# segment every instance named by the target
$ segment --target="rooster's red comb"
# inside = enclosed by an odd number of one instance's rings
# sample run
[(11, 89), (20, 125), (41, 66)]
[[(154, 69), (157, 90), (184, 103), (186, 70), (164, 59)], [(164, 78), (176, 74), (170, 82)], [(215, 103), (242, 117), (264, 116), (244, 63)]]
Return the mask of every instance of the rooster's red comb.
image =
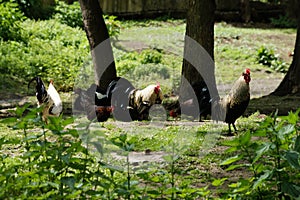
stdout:
[(250, 69), (248, 68), (246, 68), (245, 71), (246, 74), (250, 74)]
[(159, 92), (160, 88), (160, 84), (158, 82), (155, 88), (154, 87), (154, 91), (157, 95)]

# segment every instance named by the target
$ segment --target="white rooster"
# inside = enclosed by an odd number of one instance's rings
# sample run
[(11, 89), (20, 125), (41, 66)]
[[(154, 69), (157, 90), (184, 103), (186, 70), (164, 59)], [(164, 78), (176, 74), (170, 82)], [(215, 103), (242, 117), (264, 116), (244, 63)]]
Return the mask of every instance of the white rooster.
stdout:
[(47, 122), (47, 118), (49, 115), (52, 116), (59, 116), (62, 111), (62, 102), (60, 96), (55, 88), (53, 84), (53, 80), (50, 81), (49, 86), (47, 91), (41, 78), (39, 77), (34, 77), (28, 84), (28, 89), (31, 83), (31, 82), (36, 81), (36, 95), (38, 102), (38, 107), (44, 105), (44, 107), (42, 113), (42, 119), (46, 122)]

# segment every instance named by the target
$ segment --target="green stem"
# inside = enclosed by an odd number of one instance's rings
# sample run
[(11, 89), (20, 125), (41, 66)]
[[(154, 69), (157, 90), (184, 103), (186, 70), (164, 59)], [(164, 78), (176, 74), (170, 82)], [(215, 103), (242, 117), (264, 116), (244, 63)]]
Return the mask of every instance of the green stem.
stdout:
[[(249, 163), (251, 163), (252, 172), (253, 172), (255, 178), (258, 178), (258, 175), (252, 162), (253, 162), (253, 159), (250, 153), (251, 152), (249, 152), (247, 147), (242, 146), (242, 151), (243, 149), (246, 153), (246, 155), (249, 159), (248, 160)], [(257, 191), (258, 189), (259, 199), (263, 199), (263, 197), (260, 187), (259, 188), (258, 186)]]
[(130, 178), (131, 180), (130, 173), (130, 169), (129, 158), (129, 154), (128, 152), (127, 159), (127, 177), (128, 191), (128, 199), (130, 199), (130, 189), (131, 191), (130, 182)]

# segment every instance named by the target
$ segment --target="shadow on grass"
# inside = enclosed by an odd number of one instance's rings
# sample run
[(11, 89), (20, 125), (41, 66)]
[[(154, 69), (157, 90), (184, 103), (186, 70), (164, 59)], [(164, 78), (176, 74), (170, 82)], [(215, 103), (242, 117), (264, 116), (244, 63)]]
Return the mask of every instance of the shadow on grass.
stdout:
[(300, 96), (294, 96), (290, 95), (286, 96), (279, 96), (269, 95), (258, 98), (251, 99), (247, 109), (245, 113), (246, 117), (258, 111), (262, 114), (264, 114), (268, 115), (275, 112), (277, 108), (278, 110), (278, 115), (286, 115), (291, 111), (296, 111), (299, 107), (300, 109)]

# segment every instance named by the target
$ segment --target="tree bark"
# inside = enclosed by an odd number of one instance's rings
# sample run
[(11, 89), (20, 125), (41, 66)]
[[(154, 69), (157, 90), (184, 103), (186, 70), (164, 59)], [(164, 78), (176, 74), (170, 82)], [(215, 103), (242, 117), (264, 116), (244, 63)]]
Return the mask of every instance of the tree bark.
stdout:
[(250, 1), (249, 0), (241, 0), (241, 10), (242, 20), (246, 23), (250, 22), (251, 18), (251, 17)]
[(110, 41), (108, 31), (105, 22), (103, 18), (103, 12), (98, 1), (99, 0), (79, 0), (83, 18), (84, 26), (89, 43), (91, 51), (95, 73), (95, 81), (100, 93), (105, 93), (108, 86), (111, 81), (116, 78), (116, 69), (113, 54), (112, 47)]
[[(295, 95), (300, 95), (300, 17), (298, 14), (297, 19), (297, 32), (295, 45), (294, 49), (294, 53), (293, 60), (290, 66), (288, 71), (283, 80), (274, 92), (271, 93), (271, 95), (281, 96), (290, 95), (288, 94)], [(300, 10), (300, 3), (294, 3), (298, 6), (296, 6), (298, 13)]]
[[(187, 88), (198, 84), (204, 80), (206, 84), (215, 87), (214, 68), (213, 59), (214, 61), (214, 20), (216, 5), (214, 0), (188, 0), (189, 4), (187, 14), (186, 34), (184, 50), (184, 57), (182, 71), (182, 78), (180, 92), (180, 99), (188, 99), (190, 95), (190, 89)], [(206, 51), (207, 55), (203, 52), (199, 52), (202, 48)], [(198, 45), (192, 44), (195, 42), (201, 47), (195, 47)], [(210, 57), (208, 60), (207, 56)], [(203, 62), (205, 60), (208, 62)], [(211, 83), (206, 83), (208, 81)], [(197, 88), (193, 88), (194, 90)]]

